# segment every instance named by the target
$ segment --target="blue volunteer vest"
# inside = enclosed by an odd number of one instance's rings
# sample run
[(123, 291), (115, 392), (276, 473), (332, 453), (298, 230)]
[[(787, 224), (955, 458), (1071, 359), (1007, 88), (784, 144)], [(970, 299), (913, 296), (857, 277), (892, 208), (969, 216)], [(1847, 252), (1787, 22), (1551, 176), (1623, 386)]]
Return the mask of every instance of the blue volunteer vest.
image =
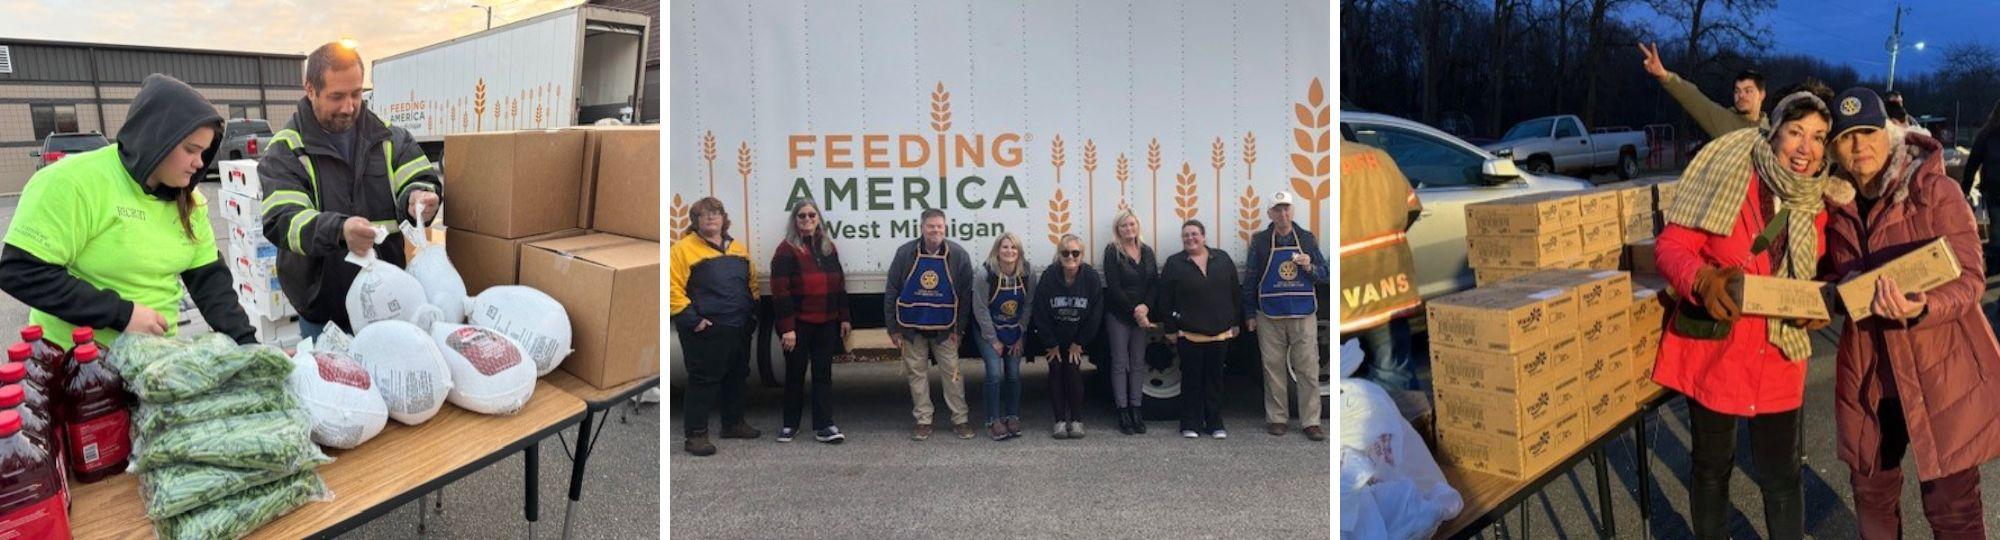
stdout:
[(1300, 246), (1281, 247), (1277, 245), (1277, 235), (1274, 231), (1270, 236), (1271, 246), (1269, 259), (1258, 284), (1258, 307), (1266, 316), (1274, 318), (1302, 317), (1315, 314), (1317, 307), (1310, 275), (1292, 262), (1293, 255), (1304, 253)]
[(1026, 300), (1024, 280), (1002, 276), (997, 278), (998, 283), (987, 303), (994, 324), (996, 336), (1003, 346), (1011, 346), (1019, 343), (1023, 333), (1024, 326), (1020, 316), (1020, 307)]
[(956, 322), (958, 305), (953, 284), (948, 269), (948, 248), (935, 255), (925, 254), (919, 245), (915, 264), (901, 287), (897, 302), (897, 320), (902, 326), (916, 330), (931, 331), (952, 330)]

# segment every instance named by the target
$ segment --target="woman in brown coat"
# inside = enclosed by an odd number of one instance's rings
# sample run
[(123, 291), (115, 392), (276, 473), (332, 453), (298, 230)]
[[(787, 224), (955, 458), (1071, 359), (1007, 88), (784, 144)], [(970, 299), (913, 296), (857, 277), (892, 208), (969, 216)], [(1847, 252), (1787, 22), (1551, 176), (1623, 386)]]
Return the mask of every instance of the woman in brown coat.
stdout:
[(1960, 267), (1960, 278), (1924, 293), (1905, 294), (1892, 279), (1881, 278), (1866, 319), (1845, 321), (1838, 349), (1835, 396), (1840, 458), (1850, 465), (1856, 510), (1862, 538), (1899, 538), (1902, 529), (1899, 504), (1903, 481), (1901, 466), (1905, 453), (1914, 454), (1925, 513), (1936, 538), (1985, 538), (1978, 466), (2000, 455), (2000, 345), (1978, 303), (1983, 291), (1984, 262), (1971, 208), (1954, 181), (1945, 174), (1939, 141), (1887, 125), (1882, 102), (1871, 90), (1855, 87), (1836, 98), (1833, 148), (1841, 182), (1828, 192), (1827, 256), (1823, 261), (1823, 278), (1841, 278), (1870, 270), (1939, 238), (1946, 238)]

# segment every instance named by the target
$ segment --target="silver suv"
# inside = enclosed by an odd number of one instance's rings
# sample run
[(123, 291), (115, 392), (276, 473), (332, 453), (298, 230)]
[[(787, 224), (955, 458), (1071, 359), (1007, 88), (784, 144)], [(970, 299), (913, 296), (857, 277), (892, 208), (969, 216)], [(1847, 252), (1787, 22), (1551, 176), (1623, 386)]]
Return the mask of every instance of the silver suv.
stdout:
[(1419, 294), (1426, 299), (1474, 287), (1475, 278), (1468, 264), (1464, 207), (1468, 204), (1534, 193), (1588, 189), (1590, 182), (1569, 177), (1521, 172), (1512, 160), (1496, 156), (1458, 138), (1421, 123), (1382, 114), (1343, 111), (1340, 116), (1342, 134), (1345, 139), (1384, 150), (1413, 185), (1424, 208), (1408, 235), (1415, 256)]

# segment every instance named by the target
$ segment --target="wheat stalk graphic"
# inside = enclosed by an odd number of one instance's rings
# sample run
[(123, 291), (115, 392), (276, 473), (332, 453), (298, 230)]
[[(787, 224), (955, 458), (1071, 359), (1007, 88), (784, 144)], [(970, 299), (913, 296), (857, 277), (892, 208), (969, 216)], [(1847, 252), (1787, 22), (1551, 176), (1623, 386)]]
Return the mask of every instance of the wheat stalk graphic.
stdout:
[(950, 103), (950, 95), (939, 81), (931, 95), (931, 119), (930, 126), (937, 134), (940, 155), (938, 160), (939, 180), (941, 184), (947, 181), (947, 161), (942, 154), (946, 146), (946, 133), (950, 129), (952, 117)]
[(1222, 139), (1218, 136), (1213, 140), (1211, 158), (1212, 166), (1215, 171), (1216, 187), (1216, 197), (1214, 202), (1217, 206), (1216, 211), (1216, 225), (1218, 237), (1225, 237), (1222, 228), (1226, 223), (1222, 219), (1222, 206), (1225, 200), (1222, 194), (1222, 187), (1223, 181), (1222, 170), (1226, 163), (1225, 147)]
[(669, 237), (676, 236), (680, 231), (684, 231), (688, 225), (688, 208), (683, 202), (682, 197), (678, 194), (674, 194), (672, 199), (671, 214), (671, 225)]
[(1295, 103), (1294, 112), (1299, 125), (1294, 130), (1296, 150), (1290, 155), (1295, 174), (1290, 179), (1294, 190), (1309, 203), (1311, 230), (1316, 234), (1324, 234), (1321, 228), (1322, 202), (1330, 197), (1330, 107), (1326, 105), (1323, 86), (1317, 77), (1311, 81), (1306, 102)]
[(1096, 223), (1094, 219), (1094, 172), (1097, 167), (1096, 149), (1093, 139), (1086, 139), (1084, 150), (1083, 166), (1086, 172), (1086, 234), (1089, 245), (1095, 245), (1094, 234)]
[(1245, 166), (1245, 177), (1246, 181), (1253, 180), (1252, 168), (1256, 160), (1256, 140), (1253, 132), (1246, 132), (1242, 144), (1243, 154), (1243, 158)]
[(1048, 237), (1052, 244), (1060, 248), (1060, 238), (1071, 231), (1069, 206), (1069, 202), (1060, 186), (1058, 186), (1053, 197), (1048, 204), (1049, 210), (1048, 214), (1049, 222), (1047, 226), (1049, 232)]
[(473, 111), (478, 118), (475, 122), (475, 129), (483, 132), (483, 121), (486, 108), (486, 86), (482, 78), (478, 79), (475, 89), (475, 96), (473, 100)]
[(1122, 152), (1118, 154), (1116, 162), (1116, 178), (1119, 184), (1119, 199), (1118, 208), (1122, 211), (1129, 210), (1127, 187), (1127, 183), (1129, 180), (1129, 160)]
[(1176, 214), (1182, 221), (1192, 220), (1198, 212), (1197, 206), (1198, 202), (1197, 185), (1195, 181), (1195, 175), (1188, 162), (1183, 162), (1181, 170), (1176, 176), (1177, 180), (1176, 195), (1174, 199), (1176, 206)]
[(1239, 237), (1247, 243), (1251, 238), (1254, 231), (1261, 228), (1261, 216), (1258, 210), (1262, 199), (1256, 195), (1253, 186), (1246, 186), (1243, 194), (1239, 199), (1240, 206), (1238, 224), (1240, 229), (1238, 233)]
[(1062, 168), (1066, 162), (1065, 153), (1065, 145), (1063, 140), (1060, 135), (1056, 135), (1053, 139), (1051, 153), (1051, 162), (1055, 169), (1055, 182), (1060, 185), (1062, 177)]
[(709, 187), (709, 195), (713, 198), (715, 189), (714, 176), (714, 163), (716, 156), (716, 144), (714, 135), (711, 129), (704, 133), (701, 142), (701, 154), (708, 164), (707, 176)]
[(748, 183), (752, 168), (752, 153), (747, 141), (740, 144), (738, 155), (738, 170), (742, 177), (742, 182), (744, 197), (744, 222), (745, 232), (744, 245), (747, 250), (752, 247), (751, 240), (753, 236), (751, 225), (752, 217), (749, 210), (750, 202), (749, 187)]
[(1159, 143), (1157, 137), (1151, 139), (1148, 146), (1147, 165), (1151, 173), (1151, 188), (1148, 199), (1152, 201), (1152, 218), (1150, 222), (1154, 224), (1155, 230), (1160, 230), (1158, 215), (1160, 197), (1158, 197), (1159, 178), (1158, 173), (1161, 163), (1161, 156)]

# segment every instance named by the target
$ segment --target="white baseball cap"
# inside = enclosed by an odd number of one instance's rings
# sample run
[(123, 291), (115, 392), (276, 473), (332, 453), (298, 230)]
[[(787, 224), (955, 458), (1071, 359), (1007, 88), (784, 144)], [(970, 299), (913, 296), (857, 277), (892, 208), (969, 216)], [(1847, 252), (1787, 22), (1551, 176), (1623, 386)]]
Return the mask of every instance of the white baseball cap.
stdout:
[(1275, 208), (1282, 205), (1291, 205), (1294, 201), (1292, 194), (1288, 191), (1280, 191), (1274, 194), (1271, 208)]

